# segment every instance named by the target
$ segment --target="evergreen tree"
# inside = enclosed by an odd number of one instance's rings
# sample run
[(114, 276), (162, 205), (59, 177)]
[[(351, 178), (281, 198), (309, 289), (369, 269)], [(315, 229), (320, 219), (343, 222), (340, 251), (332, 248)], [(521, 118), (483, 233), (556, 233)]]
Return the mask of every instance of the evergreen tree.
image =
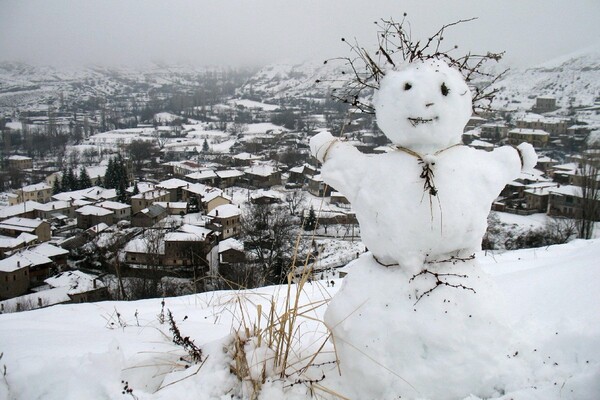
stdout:
[(53, 184), (52, 195), (60, 193), (62, 191), (61, 188), (60, 182), (58, 178), (57, 176), (54, 180)]
[(202, 151), (205, 153), (209, 151), (209, 146), (206, 138), (205, 137), (202, 147)]
[(104, 187), (108, 189), (116, 187), (115, 186), (115, 163), (112, 157), (109, 159), (105, 175), (105, 178)]
[(132, 195), (136, 195), (140, 193), (139, 186), (138, 188), (138, 183), (136, 182), (134, 186)]
[(306, 218), (304, 222), (304, 230), (309, 231), (313, 231), (316, 227), (317, 221), (315, 212), (313, 206), (311, 205), (308, 216)]
[(81, 166), (79, 174), (78, 183), (79, 189), (83, 189), (88, 188), (92, 186), (92, 183), (90, 178), (85, 167)]

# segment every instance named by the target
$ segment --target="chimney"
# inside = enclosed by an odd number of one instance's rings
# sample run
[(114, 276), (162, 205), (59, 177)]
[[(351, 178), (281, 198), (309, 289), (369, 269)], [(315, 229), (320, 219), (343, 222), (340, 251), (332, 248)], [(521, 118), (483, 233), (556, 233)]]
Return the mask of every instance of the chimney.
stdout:
[(218, 209), (215, 209), (215, 216), (219, 217), (218, 216), (219, 214)]

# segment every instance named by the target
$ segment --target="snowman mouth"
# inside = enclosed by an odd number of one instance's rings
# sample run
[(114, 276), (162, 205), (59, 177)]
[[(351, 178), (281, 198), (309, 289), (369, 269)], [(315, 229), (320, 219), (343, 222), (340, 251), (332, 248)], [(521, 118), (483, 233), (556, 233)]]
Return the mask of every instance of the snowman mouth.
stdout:
[(433, 122), (433, 121), (438, 119), (438, 117), (430, 118), (428, 119), (420, 117), (411, 117), (407, 118), (412, 125), (414, 127), (415, 127), (421, 124), (424, 124)]

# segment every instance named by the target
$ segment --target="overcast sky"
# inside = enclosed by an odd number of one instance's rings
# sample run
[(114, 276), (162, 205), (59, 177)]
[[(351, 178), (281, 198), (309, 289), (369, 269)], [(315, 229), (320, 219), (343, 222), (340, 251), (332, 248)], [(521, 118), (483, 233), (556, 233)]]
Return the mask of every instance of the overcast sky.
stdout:
[(298, 62), (311, 59), (319, 60), (348, 55), (347, 47), (340, 41), (341, 37), (356, 38), (366, 46), (376, 43), (374, 21), (391, 17), (400, 20), (404, 11), (408, 13), (414, 37), (423, 37), (436, 31), (442, 24), (473, 17), (479, 19), (452, 30), (447, 40), (474, 51), (507, 51), (506, 61), (523, 66), (533, 65), (573, 51), (600, 43), (600, 0), (409, 0), (172, 0), (166, 1), (144, 0), (0, 0), (0, 61), (21, 61), (40, 64), (77, 65), (94, 63), (113, 64), (143, 64), (151, 61), (230, 65), (248, 64), (261, 65), (281, 61)]

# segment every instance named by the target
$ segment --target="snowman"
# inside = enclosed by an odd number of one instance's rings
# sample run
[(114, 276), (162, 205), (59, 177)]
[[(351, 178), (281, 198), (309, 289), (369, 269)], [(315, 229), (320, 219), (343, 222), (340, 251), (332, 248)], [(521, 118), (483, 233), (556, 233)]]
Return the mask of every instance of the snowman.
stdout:
[(361, 238), (370, 251), (355, 261), (340, 290), (332, 300), (325, 316), (325, 322), (331, 330), (345, 383), (341, 389), (352, 398), (461, 398), (469, 395), (490, 396), (497, 391), (504, 373), (518, 371), (521, 365), (506, 365), (511, 359), (506, 357), (515, 345), (492, 282), (480, 269), (475, 258), (487, 226), (487, 218), (492, 203), (506, 184), (534, 166), (538, 158), (530, 144), (502, 147), (486, 152), (461, 145), (462, 132), (472, 113), (471, 93), (461, 74), (442, 61), (433, 59), (408, 64), (398, 70), (387, 73), (374, 97), (377, 124), (395, 147), (386, 154), (368, 155), (323, 131), (310, 140), (311, 153), (322, 163), (322, 177), (325, 182), (345, 195), (351, 203), (361, 227)]

